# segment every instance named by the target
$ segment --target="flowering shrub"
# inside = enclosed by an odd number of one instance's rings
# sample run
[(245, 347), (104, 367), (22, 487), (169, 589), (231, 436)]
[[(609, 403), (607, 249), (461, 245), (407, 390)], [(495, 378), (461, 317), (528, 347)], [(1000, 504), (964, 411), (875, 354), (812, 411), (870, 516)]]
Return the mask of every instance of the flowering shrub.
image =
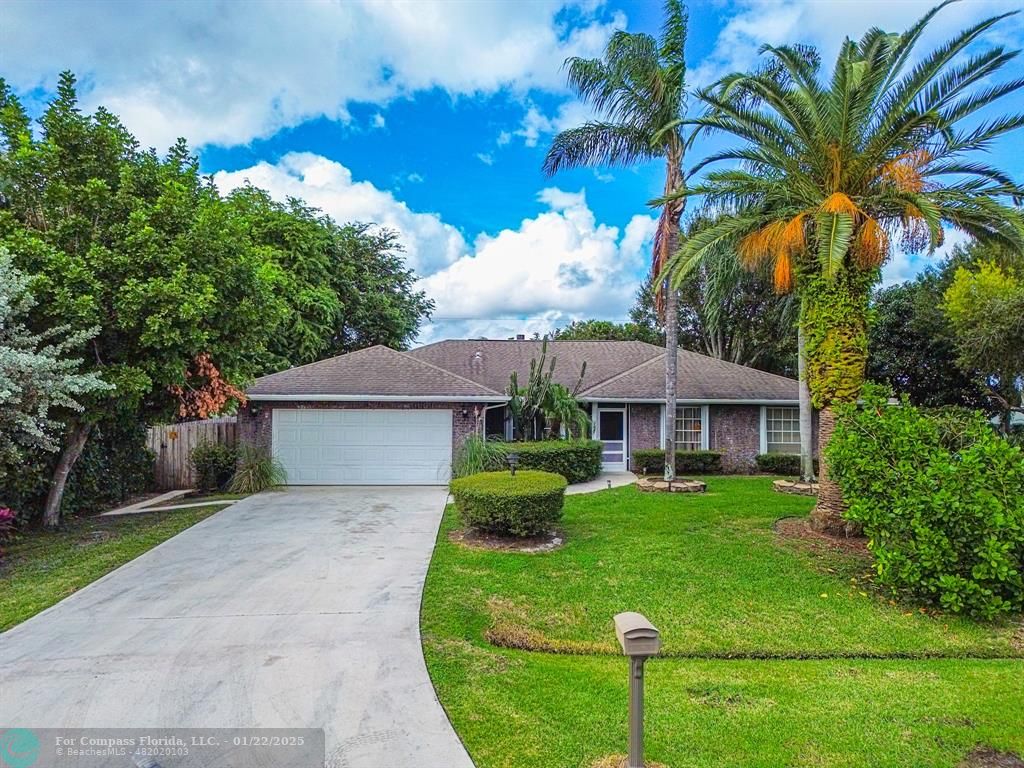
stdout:
[(849, 507), (846, 517), (862, 524), (880, 582), (951, 612), (989, 619), (1024, 609), (1024, 451), (996, 433), (980, 413), (957, 417), (922, 412), (904, 399), (899, 407), (887, 406), (884, 396), (870, 390), (859, 405), (847, 405), (838, 410), (837, 429), (827, 449), (831, 473), (840, 485)]

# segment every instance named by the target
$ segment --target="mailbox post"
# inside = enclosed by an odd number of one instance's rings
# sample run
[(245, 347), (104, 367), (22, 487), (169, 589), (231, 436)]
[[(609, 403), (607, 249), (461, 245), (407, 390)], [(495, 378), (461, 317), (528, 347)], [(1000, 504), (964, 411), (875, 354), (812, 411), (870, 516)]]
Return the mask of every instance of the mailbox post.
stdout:
[(617, 637), (624, 653), (630, 660), (629, 729), (629, 746), (627, 768), (644, 768), (643, 750), (644, 662), (650, 657), (659, 654), (661, 644), (659, 632), (645, 616), (635, 612), (624, 612), (615, 616), (614, 621)]

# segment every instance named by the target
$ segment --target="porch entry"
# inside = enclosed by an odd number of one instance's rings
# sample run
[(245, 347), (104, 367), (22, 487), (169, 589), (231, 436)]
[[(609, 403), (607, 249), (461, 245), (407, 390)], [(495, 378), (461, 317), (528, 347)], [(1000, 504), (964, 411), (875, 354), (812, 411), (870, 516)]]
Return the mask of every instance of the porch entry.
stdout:
[(626, 407), (610, 407), (598, 406), (596, 416), (596, 439), (602, 442), (602, 466), (605, 471), (627, 471), (628, 448), (626, 434)]

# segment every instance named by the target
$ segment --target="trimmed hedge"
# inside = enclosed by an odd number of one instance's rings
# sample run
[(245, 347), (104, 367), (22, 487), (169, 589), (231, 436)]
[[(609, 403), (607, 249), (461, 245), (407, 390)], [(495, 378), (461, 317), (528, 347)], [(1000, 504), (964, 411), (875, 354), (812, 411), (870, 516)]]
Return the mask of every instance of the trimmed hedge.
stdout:
[[(717, 474), (722, 472), (722, 454), (715, 451), (677, 451), (675, 455), (675, 468), (677, 474)], [(645, 475), (663, 475), (665, 450), (657, 449), (643, 449), (632, 452), (632, 468), (635, 473)]]
[(225, 489), (231, 481), (235, 473), (239, 458), (238, 449), (233, 445), (220, 444), (204, 442), (192, 449), (190, 460), (195, 471), (196, 485), (199, 491), (217, 491)]
[[(782, 454), (759, 454), (755, 459), (758, 470), (763, 473), (775, 475), (792, 476), (801, 476), (801, 459), (800, 455)], [(817, 472), (818, 463), (815, 459), (814, 464), (815, 472)]]
[(509, 471), (480, 473), (452, 480), (450, 488), (464, 526), (493, 533), (523, 537), (545, 533), (561, 518), (565, 491), (567, 485), (566, 478), (558, 474), (547, 472), (524, 470), (512, 475)]
[(595, 440), (548, 440), (533, 442), (488, 442), (493, 451), (490, 469), (499, 470), (507, 468), (506, 457), (508, 453), (517, 453), (519, 458), (518, 467), (522, 470), (534, 470), (553, 473), (563, 476), (569, 483), (580, 483), (594, 479), (601, 473), (601, 465), (602, 443)]

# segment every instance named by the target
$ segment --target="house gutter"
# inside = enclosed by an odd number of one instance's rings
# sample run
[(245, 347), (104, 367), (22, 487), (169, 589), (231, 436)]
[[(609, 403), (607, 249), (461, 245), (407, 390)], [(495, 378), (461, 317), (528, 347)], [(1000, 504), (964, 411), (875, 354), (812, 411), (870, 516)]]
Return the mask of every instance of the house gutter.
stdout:
[[(799, 399), (695, 399), (677, 398), (676, 403), (682, 405), (799, 405)], [(665, 398), (626, 398), (609, 396), (601, 397), (582, 397), (578, 398), (581, 402), (594, 403), (600, 402), (615, 403), (658, 404), (665, 404)]]
[(422, 402), (475, 402), (494, 403), (499, 401), (503, 404), (508, 401), (508, 397), (504, 395), (434, 395), (428, 396), (382, 395), (367, 394), (353, 395), (321, 394), (269, 394), (247, 393), (247, 398), (254, 401), (287, 402), (313, 401), (320, 402), (407, 402), (411, 403)]

